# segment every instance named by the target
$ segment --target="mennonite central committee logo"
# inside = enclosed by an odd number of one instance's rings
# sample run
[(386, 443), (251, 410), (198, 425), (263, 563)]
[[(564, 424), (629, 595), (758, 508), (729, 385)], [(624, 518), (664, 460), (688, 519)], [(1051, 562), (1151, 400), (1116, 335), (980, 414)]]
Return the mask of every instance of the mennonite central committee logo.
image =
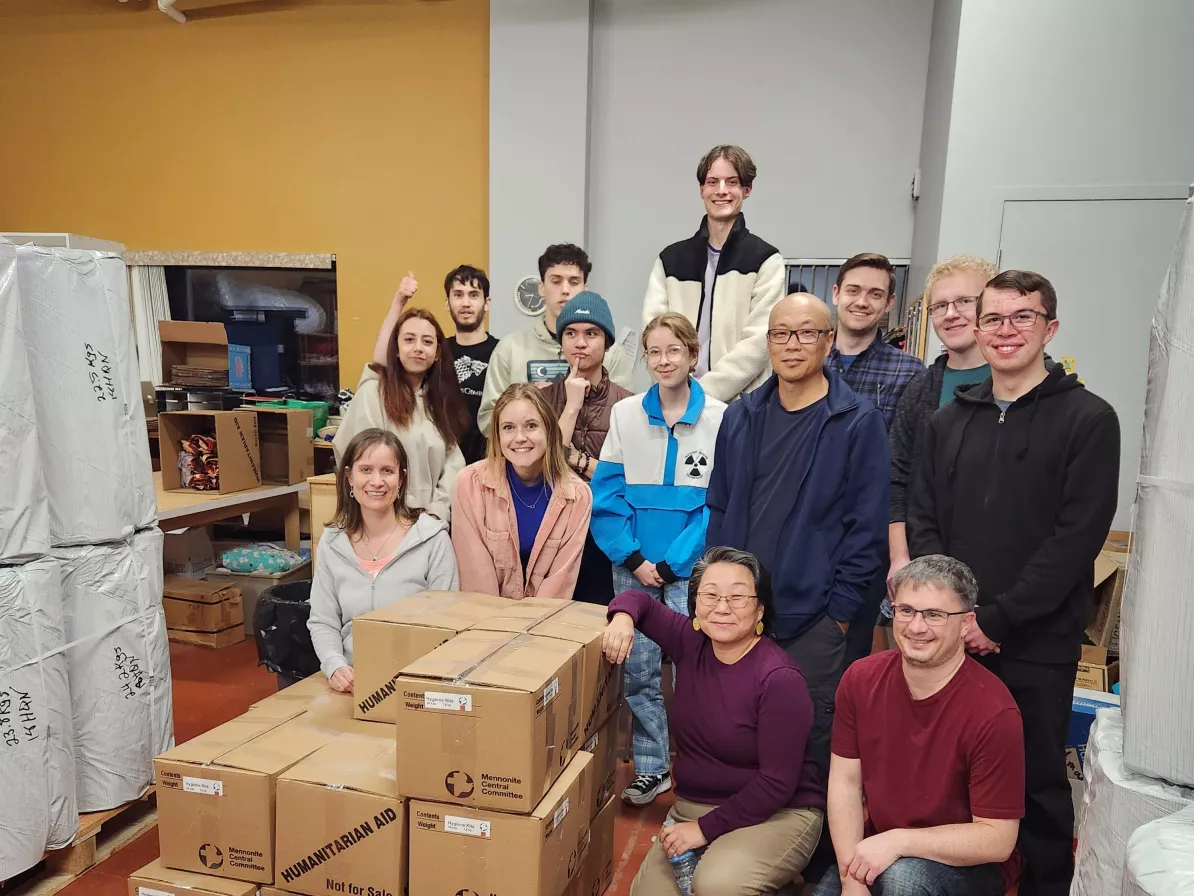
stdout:
[(454, 896), (480, 896), (474, 890), (465, 888), (467, 889), (458, 890)]
[(223, 863), (223, 855), (222, 850), (217, 846), (209, 843), (201, 846), (199, 850), (199, 858), (201, 862), (206, 868), (214, 870), (222, 867)]
[(458, 769), (449, 773), (445, 778), (445, 787), (449, 794), (460, 799), (471, 797), (474, 791), (474, 779), (468, 774)]

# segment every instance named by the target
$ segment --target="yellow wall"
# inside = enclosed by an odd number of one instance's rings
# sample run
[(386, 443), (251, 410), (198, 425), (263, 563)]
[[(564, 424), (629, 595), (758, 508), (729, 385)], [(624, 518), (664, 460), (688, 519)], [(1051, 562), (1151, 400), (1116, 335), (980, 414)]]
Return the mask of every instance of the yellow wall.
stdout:
[(335, 2), (265, 0), (203, 10), (184, 26), (168, 20), (151, 0), (0, 0), (0, 231), (64, 231), (124, 242), (130, 250), (329, 252), (337, 255), (341, 384), (354, 387), (399, 279), (411, 268), (420, 279), (419, 300), (446, 320), (441, 283), (447, 270), (459, 263), (487, 263), (488, 3), (484, 0), (390, 0)]

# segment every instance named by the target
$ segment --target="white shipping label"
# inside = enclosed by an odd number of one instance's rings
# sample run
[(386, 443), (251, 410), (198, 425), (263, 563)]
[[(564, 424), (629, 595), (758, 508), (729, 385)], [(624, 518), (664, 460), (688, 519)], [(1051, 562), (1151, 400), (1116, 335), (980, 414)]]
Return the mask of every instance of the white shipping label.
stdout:
[(596, 752), (599, 738), (599, 734), (594, 734), (592, 738), (587, 742), (583, 749), (587, 752), (594, 753)]
[(223, 796), (223, 786), (222, 781), (218, 780), (183, 776), (183, 788), (184, 792), (218, 796)]
[(138, 886), (137, 891), (137, 896), (176, 896), (172, 892), (160, 890), (142, 886)]
[(557, 809), (553, 816), (552, 828), (553, 830), (557, 828), (568, 814), (569, 810), (569, 799), (566, 798), (563, 802)]
[(472, 696), (468, 694), (457, 694), (427, 691), (424, 695), (424, 709), (432, 709), (471, 712), (473, 708), (472, 703)]
[(445, 832), (484, 838), (488, 839), (490, 836), (491, 822), (449, 815), (444, 816), (444, 828)]
[(560, 687), (558, 677), (545, 686), (543, 693), (542, 706), (545, 707), (558, 695)]

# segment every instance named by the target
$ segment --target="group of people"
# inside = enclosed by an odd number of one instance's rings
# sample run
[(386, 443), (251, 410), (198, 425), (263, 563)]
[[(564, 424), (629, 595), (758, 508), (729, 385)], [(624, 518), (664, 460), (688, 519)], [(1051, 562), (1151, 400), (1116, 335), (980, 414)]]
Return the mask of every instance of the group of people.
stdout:
[[(706, 213), (697, 234), (661, 251), (645, 290), (640, 347), (654, 385), (633, 394), (633, 356), (617, 337), (608, 303), (587, 286), (592, 263), (576, 245), (552, 245), (538, 261), (544, 316), (532, 327), (497, 340), (484, 329), (490, 286), (483, 270), (463, 265), (445, 277), (445, 296), (457, 333), (447, 340), (434, 314), (406, 306), (418, 287), (412, 275), (402, 281), (336, 438), (338, 509), (317, 553), (309, 629), (323, 669), (336, 690), (352, 691), (352, 621), (361, 613), (429, 588), (583, 600), (608, 605), (607, 657), (624, 665), (636, 775), (621, 798), (640, 807), (675, 786), (677, 802), (631, 889), (638, 896), (677, 893), (667, 859), (698, 849), (696, 896), (777, 892), (800, 874), (828, 894), (1002, 894), (1016, 880), (1024, 896), (1067, 893), (1072, 872), (1073, 809), (1065, 768), (1065, 740), (1082, 635), (1093, 610), (1093, 563), (1115, 515), (1120, 435), (1115, 411), (1044, 353), (1058, 326), (1056, 293), (1046, 278), (961, 255), (934, 266), (925, 285), (928, 313), (945, 351), (930, 367), (883, 341), (881, 330), (895, 299), (895, 272), (883, 255), (859, 254), (840, 265), (830, 306), (809, 293), (789, 293), (781, 253), (746, 229), (741, 210), (758, 172), (744, 149), (719, 145), (701, 159), (696, 174)], [(675, 676), (671, 718), (664, 712), (662, 658)]]

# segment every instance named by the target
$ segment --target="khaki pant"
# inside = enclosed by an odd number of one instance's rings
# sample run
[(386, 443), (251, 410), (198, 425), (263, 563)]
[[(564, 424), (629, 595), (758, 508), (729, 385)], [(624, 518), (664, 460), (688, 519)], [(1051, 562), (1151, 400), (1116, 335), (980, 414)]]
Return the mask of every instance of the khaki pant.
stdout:
[[(729, 832), (708, 845), (700, 859), (694, 877), (693, 896), (753, 896), (773, 893), (803, 870), (819, 839), (824, 816), (820, 810), (784, 808), (763, 823)], [(665, 851), (657, 840), (649, 851), (631, 886), (631, 896), (676, 896), (679, 892)], [(668, 816), (678, 823), (695, 821), (715, 808), (677, 798)]]

